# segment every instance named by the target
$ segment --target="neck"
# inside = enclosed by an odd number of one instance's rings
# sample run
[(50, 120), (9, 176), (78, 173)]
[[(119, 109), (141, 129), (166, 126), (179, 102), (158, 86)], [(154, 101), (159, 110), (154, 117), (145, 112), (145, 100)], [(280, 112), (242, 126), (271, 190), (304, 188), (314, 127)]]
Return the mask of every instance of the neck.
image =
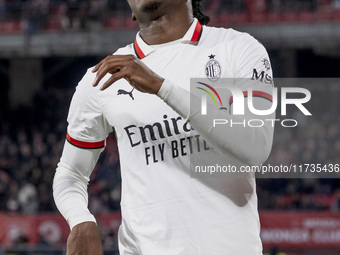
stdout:
[(194, 19), (191, 13), (184, 13), (178, 12), (174, 14), (166, 14), (159, 17), (153, 20), (140, 23), (140, 35), (145, 42), (150, 45), (159, 44), (170, 42), (182, 38), (188, 30)]

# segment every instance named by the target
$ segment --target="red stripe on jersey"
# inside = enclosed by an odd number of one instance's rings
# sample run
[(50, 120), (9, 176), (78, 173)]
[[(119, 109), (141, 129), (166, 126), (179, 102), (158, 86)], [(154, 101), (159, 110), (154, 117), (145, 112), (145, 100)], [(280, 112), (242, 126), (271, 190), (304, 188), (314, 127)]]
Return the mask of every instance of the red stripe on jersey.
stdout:
[(137, 40), (135, 40), (134, 45), (134, 49), (136, 54), (139, 59), (141, 59), (145, 58), (145, 55), (140, 48), (137, 42)]
[(105, 140), (98, 142), (87, 142), (79, 141), (75, 139), (73, 139), (67, 132), (67, 141), (73, 145), (77, 147), (89, 149), (94, 149), (103, 148), (105, 145)]
[(195, 30), (191, 39), (191, 41), (195, 42), (199, 41), (200, 38), (202, 33), (203, 28), (201, 24), (198, 21), (195, 28)]
[[(253, 91), (252, 93), (253, 97), (260, 97), (268, 100), (272, 102), (272, 95), (269, 94), (261, 91)], [(244, 97), (247, 97), (248, 96), (248, 92), (246, 91), (243, 92)], [(230, 106), (233, 102), (233, 95), (230, 99), (229, 104)]]

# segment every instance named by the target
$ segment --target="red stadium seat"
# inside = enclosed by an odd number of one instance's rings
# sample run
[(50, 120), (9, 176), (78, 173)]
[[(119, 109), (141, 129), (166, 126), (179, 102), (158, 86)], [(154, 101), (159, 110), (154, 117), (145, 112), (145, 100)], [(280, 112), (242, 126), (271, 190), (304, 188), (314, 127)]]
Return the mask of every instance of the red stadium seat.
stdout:
[(18, 33), (22, 32), (22, 26), (20, 21), (7, 21), (5, 22), (1, 22), (0, 25), (0, 32), (5, 33)]
[(253, 13), (249, 16), (251, 17), (251, 22), (254, 23), (264, 23), (266, 21), (265, 16), (265, 14), (263, 13)]
[(106, 20), (105, 24), (105, 28), (112, 29), (117, 29), (122, 28), (124, 24), (123, 24), (124, 22), (121, 17), (113, 17)]
[(293, 22), (297, 21), (297, 14), (294, 12), (284, 12), (286, 13), (282, 13), (281, 18), (282, 21), (285, 22)]
[(308, 23), (313, 21), (314, 17), (314, 16), (312, 12), (307, 12), (303, 11), (305, 12), (300, 12), (299, 15), (299, 21)]
[(316, 20), (319, 21), (327, 21), (331, 20), (332, 15), (331, 14), (330, 12), (322, 11), (317, 11), (319, 12), (315, 13)]
[(331, 18), (332, 16), (332, 20), (340, 20), (340, 10), (336, 10), (332, 13)]
[(330, 210), (332, 203), (333, 199), (330, 195), (320, 194), (316, 194), (314, 197), (316, 206), (318, 206), (320, 208), (324, 208), (328, 210)]
[(224, 14), (220, 14), (218, 18), (218, 23), (221, 24), (227, 24), (231, 23), (231, 19), (230, 15), (223, 13)]
[(47, 25), (46, 30), (51, 31), (56, 31), (61, 29), (60, 20), (58, 17), (51, 17), (49, 20)]
[(268, 13), (266, 17), (266, 21), (270, 23), (275, 23), (280, 21), (280, 16), (279, 14), (274, 12), (269, 12), (271, 13)]
[(248, 15), (245, 13), (238, 13), (240, 14), (235, 14), (234, 17), (234, 23), (239, 24), (243, 24), (249, 22)]

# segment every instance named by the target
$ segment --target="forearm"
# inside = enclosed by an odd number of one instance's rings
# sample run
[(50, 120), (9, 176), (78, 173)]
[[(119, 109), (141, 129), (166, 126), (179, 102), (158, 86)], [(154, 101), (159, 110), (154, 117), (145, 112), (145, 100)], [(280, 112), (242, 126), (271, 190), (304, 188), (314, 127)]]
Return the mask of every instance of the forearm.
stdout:
[(66, 142), (64, 148), (63, 155), (56, 171), (53, 182), (53, 196), (58, 209), (68, 223), (71, 229), (77, 224), (88, 221), (96, 222), (94, 217), (88, 209), (88, 196), (87, 189), (89, 177), (101, 151), (100, 149), (94, 150), (90, 150), (80, 149), (73, 146)]
[[(231, 127), (229, 123), (243, 123), (250, 116), (233, 116), (228, 111), (219, 109), (219, 107), (211, 107), (208, 114), (203, 116), (201, 113), (201, 99), (194, 95), (190, 94), (190, 92), (172, 84), (166, 80), (158, 94), (158, 96), (181, 116), (190, 122), (191, 126), (212, 146), (221, 152), (232, 156), (245, 164), (254, 165), (258, 165), (264, 162), (270, 153), (272, 142), (273, 131), (272, 122), (263, 121), (264, 126), (255, 128), (248, 125), (236, 124)], [(217, 125), (213, 128), (213, 123), (215, 119), (220, 119), (228, 121), (229, 125)], [(274, 118), (274, 113), (270, 116), (257, 116), (257, 119), (269, 119)]]
[(76, 225), (83, 222), (89, 221), (96, 222), (94, 217), (89, 211), (87, 207), (88, 203), (87, 184), (82, 181), (77, 177), (61, 167), (58, 167), (54, 177), (53, 188), (53, 193), (54, 199), (58, 209), (68, 223), (71, 229)]

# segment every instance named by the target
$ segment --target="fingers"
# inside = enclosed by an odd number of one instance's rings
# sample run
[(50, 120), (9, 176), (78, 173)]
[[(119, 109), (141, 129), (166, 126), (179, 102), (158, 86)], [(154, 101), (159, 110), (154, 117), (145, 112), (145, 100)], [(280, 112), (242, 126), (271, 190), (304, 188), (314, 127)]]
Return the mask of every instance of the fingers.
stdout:
[(119, 80), (123, 78), (127, 80), (131, 85), (133, 87), (142, 92), (153, 94), (156, 94), (163, 83), (164, 79), (159, 76), (147, 67), (142, 61), (138, 60), (135, 56), (131, 55), (112, 55), (107, 57), (96, 65), (92, 71), (97, 74), (96, 75), (93, 85), (94, 87), (98, 85), (103, 78), (108, 74), (112, 74), (108, 79), (104, 78), (105, 82), (101, 87), (100, 90), (105, 90), (114, 83)]
[(126, 69), (122, 70), (113, 74), (101, 87), (100, 90), (102, 91), (104, 90), (120, 79), (125, 78), (127, 71), (126, 73)]
[[(112, 55), (107, 57), (95, 66), (95, 67), (92, 71), (94, 74), (96, 71), (96, 77), (92, 85), (95, 87), (99, 84), (100, 81), (104, 78), (107, 73), (114, 74), (118, 73), (123, 69), (135, 62), (134, 58), (136, 57), (129, 55)], [(108, 84), (106, 81), (106, 85), (101, 87), (106, 88), (112, 84)], [(118, 76), (122, 79), (123, 77)]]
[(97, 72), (103, 61), (103, 60), (99, 62), (92, 70), (93, 73)]

